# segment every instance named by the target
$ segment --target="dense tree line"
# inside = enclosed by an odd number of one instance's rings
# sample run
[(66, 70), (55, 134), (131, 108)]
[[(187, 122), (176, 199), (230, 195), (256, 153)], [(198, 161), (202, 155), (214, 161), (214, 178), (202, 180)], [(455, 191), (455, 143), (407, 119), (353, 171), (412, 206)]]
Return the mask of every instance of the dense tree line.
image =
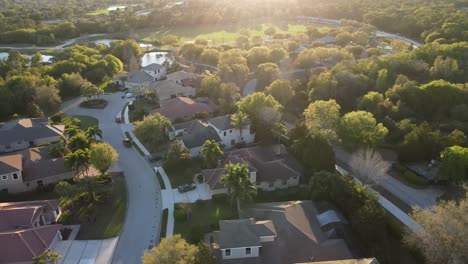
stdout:
[(108, 48), (99, 50), (82, 46), (74, 46), (55, 53), (54, 62), (50, 64), (41, 63), (41, 54), (37, 53), (30, 59), (15, 51), (10, 51), (8, 59), (0, 62), (0, 105), (0, 119), (7, 119), (17, 115), (19, 116), (36, 117), (53, 114), (57, 111), (63, 98), (68, 98), (81, 95), (89, 95), (89, 91), (96, 91), (100, 89), (96, 86), (110, 79), (123, 70), (123, 64), (118, 58), (111, 54), (116, 49)]

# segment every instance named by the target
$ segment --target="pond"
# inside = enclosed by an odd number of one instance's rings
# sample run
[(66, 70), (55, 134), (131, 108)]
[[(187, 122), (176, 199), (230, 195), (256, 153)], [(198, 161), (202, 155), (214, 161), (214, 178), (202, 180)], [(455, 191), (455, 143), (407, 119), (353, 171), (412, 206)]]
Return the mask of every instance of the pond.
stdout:
[(149, 52), (144, 54), (141, 60), (141, 66), (144, 67), (150, 64), (155, 63), (159, 64), (163, 64), (163, 62), (167, 60), (170, 63), (172, 63), (174, 59), (173, 58), (171, 54), (167, 52)]
[[(52, 59), (55, 57), (51, 55), (48, 55), (42, 54), (42, 62), (45, 63), (52, 63)], [(6, 52), (0, 52), (0, 60), (6, 60), (8, 57), (10, 55)], [(22, 54), (28, 57), (30, 60), (32, 57), (32, 55)]]

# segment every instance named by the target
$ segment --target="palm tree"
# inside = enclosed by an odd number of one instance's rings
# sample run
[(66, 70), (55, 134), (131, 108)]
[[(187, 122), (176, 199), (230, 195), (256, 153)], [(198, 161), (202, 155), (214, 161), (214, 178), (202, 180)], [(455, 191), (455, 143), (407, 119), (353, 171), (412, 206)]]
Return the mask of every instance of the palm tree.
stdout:
[(249, 123), (248, 115), (244, 112), (242, 111), (238, 111), (238, 112), (232, 115), (231, 116), (231, 125), (235, 128), (240, 130), (240, 137), (243, 142), (242, 137), (243, 128), (247, 126)]
[(97, 141), (98, 136), (100, 140), (102, 140), (102, 136), (103, 134), (102, 130), (101, 130), (96, 126), (92, 126), (94, 127), (89, 127), (85, 133), (86, 133), (86, 135), (90, 141)]
[(203, 157), (208, 168), (212, 168), (217, 166), (218, 164), (218, 159), (223, 155), (223, 151), (222, 151), (220, 146), (216, 141), (212, 140), (206, 140), (202, 147), (201, 151), (202, 157)]
[(251, 201), (255, 195), (256, 195), (257, 191), (250, 179), (248, 166), (245, 164), (226, 164), (225, 166), (226, 174), (221, 177), (220, 181), (227, 189), (232, 202), (235, 200), (237, 204), (237, 209), (240, 218), (241, 213), (240, 204), (241, 201)]
[(88, 173), (89, 167), (89, 151), (86, 147), (86, 149), (79, 149), (74, 152), (72, 152), (68, 154), (64, 157), (66, 166), (74, 170), (77, 176), (84, 172)]
[(284, 125), (285, 124), (279, 123), (277, 123), (273, 126), (272, 131), (272, 132), (274, 139), (278, 141), (278, 144), (276, 148), (276, 153), (279, 154), (280, 154), (281, 145), (280, 147), (280, 145), (282, 136), (287, 134), (288, 131)]

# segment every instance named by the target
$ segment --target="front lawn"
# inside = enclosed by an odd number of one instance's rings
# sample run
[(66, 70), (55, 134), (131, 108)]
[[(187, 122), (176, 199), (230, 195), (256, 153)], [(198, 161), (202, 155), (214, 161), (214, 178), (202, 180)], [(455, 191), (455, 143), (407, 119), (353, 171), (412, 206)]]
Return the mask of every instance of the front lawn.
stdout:
[(98, 127), (99, 123), (97, 119), (93, 117), (89, 116), (75, 115), (77, 116), (70, 116), (64, 117), (60, 123), (64, 124), (65, 125), (69, 125), (72, 123), (72, 119), (75, 118), (79, 120), (80, 122), (80, 127), (82, 130), (86, 130), (90, 127), (94, 127), (94, 126)]
[(132, 122), (139, 121), (143, 120), (144, 116), (148, 115), (149, 114), (151, 110), (158, 108), (160, 106), (157, 104), (151, 103), (147, 100), (142, 98), (140, 99), (141, 98), (134, 100), (133, 103), (132, 109), (129, 109), (129, 121)]
[(182, 184), (191, 183), (193, 182), (194, 175), (200, 173), (202, 169), (203, 163), (202, 159), (200, 158), (193, 158), (187, 165), (169, 169), (170, 168), (164, 168), (168, 176), (172, 186), (174, 188)]
[[(196, 243), (203, 239), (205, 234), (215, 230), (219, 230), (219, 221), (222, 220), (237, 219), (238, 215), (234, 205), (231, 206), (230, 202), (228, 200), (226, 195), (221, 195), (219, 196), (215, 196), (212, 200), (206, 201), (199, 201), (193, 204), (176, 204), (176, 208), (174, 214), (175, 223), (174, 230), (174, 234), (181, 234), (185, 239), (191, 243)], [(189, 212), (187, 216), (186, 212)]]
[(127, 203), (127, 194), (124, 176), (122, 175), (113, 175), (114, 183), (108, 185), (111, 190), (110, 196), (102, 203), (98, 204), (96, 212), (96, 222), (82, 223), (77, 239), (103, 239), (118, 236), (120, 233), (124, 223)]

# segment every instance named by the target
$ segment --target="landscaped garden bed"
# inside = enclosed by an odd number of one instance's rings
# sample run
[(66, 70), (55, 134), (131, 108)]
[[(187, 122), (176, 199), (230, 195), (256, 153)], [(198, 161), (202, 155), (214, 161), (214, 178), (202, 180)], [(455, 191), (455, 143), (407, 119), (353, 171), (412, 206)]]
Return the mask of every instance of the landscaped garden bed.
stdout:
[(106, 100), (102, 99), (93, 99), (91, 100), (87, 100), (80, 103), (80, 107), (86, 108), (99, 109), (103, 109), (107, 106), (108, 102)]
[(177, 187), (177, 186), (182, 184), (193, 183), (194, 176), (199, 173), (201, 172), (202, 168), (203, 161), (199, 158), (194, 158), (189, 161), (187, 161), (187, 165), (174, 168), (164, 168), (170, 180), (172, 187)]

